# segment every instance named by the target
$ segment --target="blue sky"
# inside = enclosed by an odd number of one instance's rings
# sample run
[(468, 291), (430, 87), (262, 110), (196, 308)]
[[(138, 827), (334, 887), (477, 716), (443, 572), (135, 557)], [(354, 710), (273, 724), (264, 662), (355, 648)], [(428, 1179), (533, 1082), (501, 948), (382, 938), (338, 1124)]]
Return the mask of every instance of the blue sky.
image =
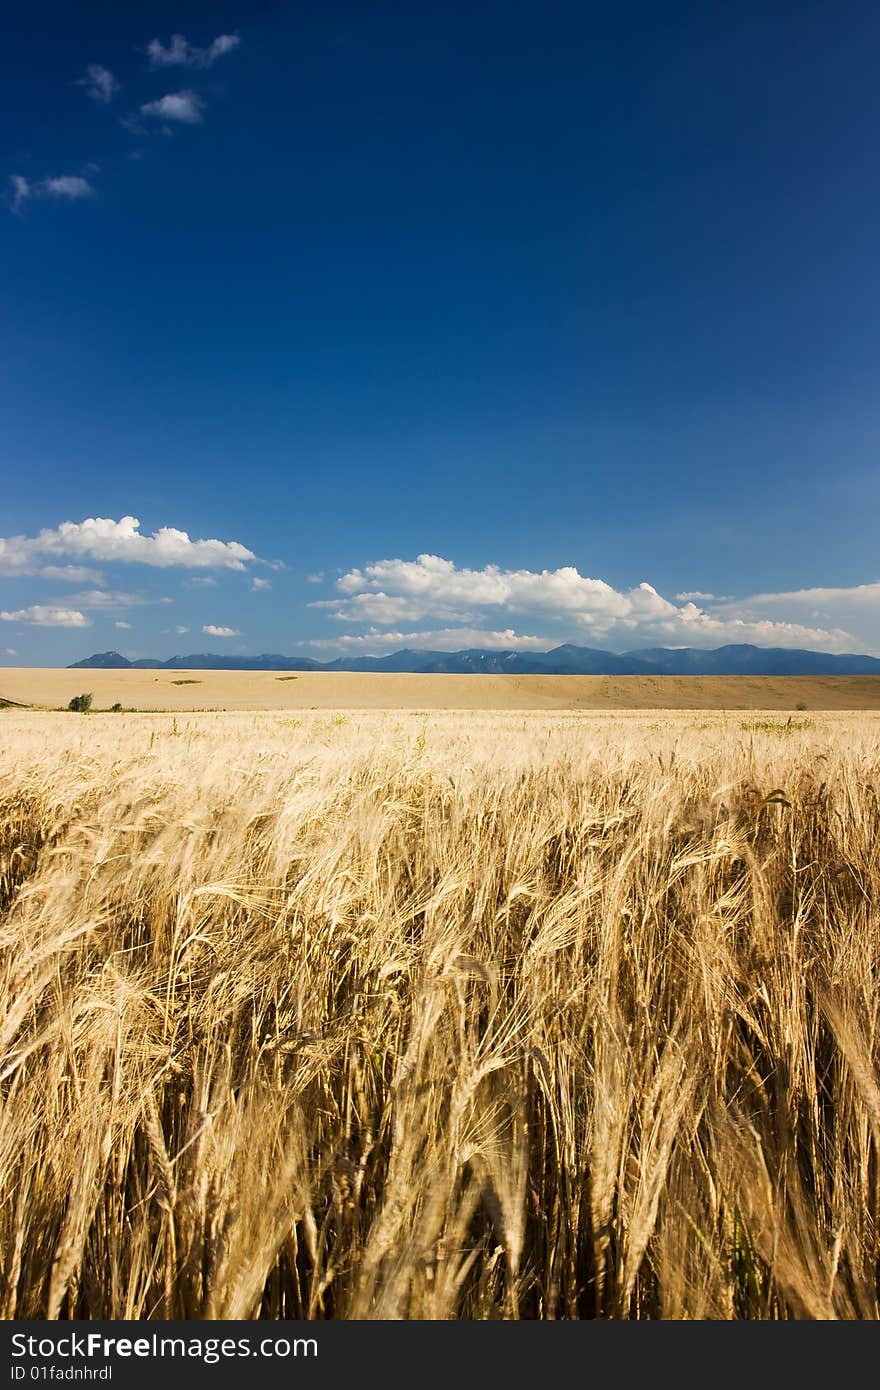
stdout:
[(0, 60), (0, 334), (0, 663), (57, 665), (110, 646), (132, 655), (214, 650), (332, 655), (405, 647), (718, 645), (727, 641), (880, 651), (878, 307), (880, 10), (865, 3), (632, 4), (542, 3), (294, 3), (64, 4), (35, 0), (9, 18)]

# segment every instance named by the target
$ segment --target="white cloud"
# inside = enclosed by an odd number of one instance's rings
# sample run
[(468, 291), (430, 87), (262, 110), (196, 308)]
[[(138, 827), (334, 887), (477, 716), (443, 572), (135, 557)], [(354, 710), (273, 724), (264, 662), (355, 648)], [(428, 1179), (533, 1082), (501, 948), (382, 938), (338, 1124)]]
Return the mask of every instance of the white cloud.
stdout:
[(255, 591), (262, 591), (272, 589), (271, 581), (268, 579), (258, 577), (254, 577), (252, 581), (252, 589)]
[(187, 532), (171, 527), (162, 527), (151, 535), (141, 534), (139, 519), (126, 515), (117, 521), (109, 518), (89, 518), (79, 523), (66, 521), (56, 528), (43, 530), (36, 537), (14, 536), (0, 539), (0, 575), (32, 574), (34, 565), (46, 557), (88, 558), (102, 562), (134, 562), (160, 568), (177, 567), (200, 569), (216, 568), (244, 571), (248, 563), (256, 561), (254, 553), (238, 542), (213, 539), (191, 540)]
[(32, 196), (32, 189), (33, 185), (23, 176), (14, 174), (9, 177), (13, 188), (13, 194), (12, 205), (14, 210), (18, 210), (27, 199)]
[(425, 554), (412, 561), (397, 559), (382, 560), (344, 574), (335, 586), (343, 597), (309, 605), (326, 610), (340, 621), (400, 627), (401, 621), (429, 619), (478, 627), (480, 618), (501, 612), (526, 615), (556, 622), (587, 644), (607, 643), (621, 649), (656, 644), (683, 644), (703, 647), (739, 642), (781, 646), (809, 646), (834, 651), (851, 650), (854, 638), (847, 629), (758, 616), (745, 608), (740, 611), (708, 612), (691, 600), (671, 602), (645, 581), (631, 589), (619, 590), (570, 566), (551, 571), (504, 570), (493, 564), (478, 570), (462, 568), (441, 557)]
[(204, 49), (191, 44), (182, 34), (173, 34), (167, 47), (158, 39), (151, 40), (146, 48), (151, 68), (161, 68), (179, 66), (201, 68), (211, 67), (217, 59), (234, 51), (240, 44), (241, 40), (237, 33), (219, 35)]
[(667, 638), (687, 639), (685, 644), (697, 647), (743, 643), (772, 647), (814, 648), (835, 652), (853, 651), (854, 638), (847, 630), (816, 627), (783, 621), (728, 617), (716, 618), (696, 610), (692, 612), (678, 609), (678, 616), (656, 624), (645, 633), (638, 634), (646, 640), (666, 642)]
[[(625, 616), (629, 610), (629, 602), (604, 581), (583, 576), (573, 567), (564, 567), (554, 571), (533, 572), (525, 570), (505, 571), (494, 565), (489, 565), (480, 570), (459, 569), (451, 562), (435, 555), (421, 554), (416, 561), (384, 560), (370, 565), (363, 571), (356, 569), (342, 576), (336, 583), (341, 593), (353, 596), (347, 601), (364, 613), (368, 612), (367, 596), (381, 597), (389, 602), (407, 600), (410, 616), (436, 611), (438, 604), (447, 608), (474, 607), (503, 607), (515, 611), (562, 612), (600, 615), (609, 618)], [(345, 600), (336, 603), (339, 611), (346, 612)]]
[(308, 575), (306, 582), (311, 585), (317, 585), (322, 583), (325, 577), (323, 572), (316, 572)]
[(718, 596), (698, 590), (677, 593), (674, 598), (678, 601), (682, 601), (711, 602), (718, 601)]
[(15, 611), (0, 610), (0, 621), (11, 622), (19, 622), (42, 627), (84, 627), (90, 625), (90, 620), (80, 611), (57, 607), (36, 605)]
[(86, 179), (80, 176), (67, 175), (47, 178), (34, 187), (46, 196), (63, 198), (73, 200), (94, 196), (95, 191)]
[(116, 620), (114, 625), (117, 629), (126, 630), (131, 630), (132, 624), (128, 622), (120, 620)]
[(173, 66), (177, 65), (186, 66), (189, 62), (190, 46), (184, 36), (175, 33), (166, 48), (159, 39), (152, 39), (147, 46), (147, 51), (151, 66), (156, 67)]
[(180, 625), (175, 628), (176, 635), (182, 635), (187, 634), (190, 630), (188, 626)]
[(170, 93), (156, 100), (144, 104), (139, 108), (142, 115), (183, 124), (197, 124), (201, 122), (204, 103), (199, 95), (189, 89), (174, 93)]
[(10, 647), (5, 647), (3, 655), (8, 656), (17, 656), (17, 649)]
[(468, 628), (452, 628), (412, 632), (371, 630), (364, 634), (349, 634), (329, 639), (314, 639), (307, 644), (315, 648), (348, 651), (361, 651), (365, 654), (405, 648), (445, 651), (457, 651), (475, 647), (498, 650), (546, 651), (558, 644), (555, 639), (519, 634), (512, 629), (502, 631)]
[(204, 51), (204, 55), (201, 61), (204, 65), (209, 66), (220, 57), (225, 56), (236, 49), (240, 44), (241, 40), (237, 33), (218, 35)]
[(91, 64), (87, 69), (87, 78), (80, 79), (77, 85), (83, 86), (88, 96), (95, 101), (102, 104), (109, 103), (119, 90), (121, 85), (110, 70), (99, 64)]
[(78, 175), (66, 175), (50, 177), (36, 181), (31, 181), (18, 174), (10, 176), (13, 189), (12, 208), (18, 212), (27, 201), (43, 199), (60, 199), (70, 201), (77, 201), (95, 196), (95, 190), (86, 178)]
[(195, 577), (184, 581), (184, 587), (189, 588), (211, 588), (216, 587), (217, 581), (214, 577), (208, 576), (202, 577)]
[(240, 631), (230, 627), (208, 624), (203, 626), (201, 630), (203, 634), (218, 638), (230, 638), (240, 636)]

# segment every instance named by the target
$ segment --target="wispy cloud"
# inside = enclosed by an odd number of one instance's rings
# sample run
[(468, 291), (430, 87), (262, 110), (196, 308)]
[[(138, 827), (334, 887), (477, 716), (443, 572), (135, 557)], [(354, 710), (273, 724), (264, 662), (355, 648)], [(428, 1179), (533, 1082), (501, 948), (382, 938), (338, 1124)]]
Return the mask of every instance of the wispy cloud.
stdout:
[[(101, 571), (86, 566), (72, 565), (34, 564), (31, 568), (19, 567), (12, 572), (17, 575), (33, 575), (51, 581), (104, 586), (105, 578)], [(2, 561), (0, 561), (0, 572), (2, 572)]]
[(132, 624), (126, 621), (122, 620), (118, 620), (113, 624), (117, 629), (126, 630), (132, 630)]
[[(739, 642), (791, 647), (808, 646), (835, 651), (852, 649), (853, 635), (845, 627), (807, 624), (751, 611), (750, 602), (710, 612), (691, 599), (668, 600), (645, 580), (631, 589), (619, 590), (600, 579), (583, 575), (573, 566), (537, 572), (488, 565), (480, 569), (461, 568), (440, 556), (422, 554), (414, 560), (387, 559), (347, 572), (336, 583), (339, 598), (314, 603), (308, 606), (325, 610), (339, 621), (370, 624), (373, 629), (394, 626), (400, 636), (403, 622), (435, 621), (441, 631), (482, 628), (479, 620), (502, 612), (551, 622), (578, 640), (594, 644), (600, 640), (621, 649), (659, 643), (704, 647)], [(430, 633), (422, 627), (421, 634), (430, 645)]]
[(185, 588), (211, 588), (216, 587), (217, 581), (214, 577), (208, 576), (200, 576), (183, 581)]
[(239, 47), (241, 40), (237, 33), (217, 35), (204, 49), (192, 44), (181, 34), (172, 34), (169, 44), (165, 45), (158, 39), (151, 40), (147, 46), (147, 50), (150, 66), (154, 68), (180, 67), (209, 68), (220, 58), (229, 54)]
[(71, 200), (76, 200), (94, 196), (95, 190), (85, 177), (71, 175), (46, 178), (35, 187), (46, 196)]
[(3, 650), (3, 654), (6, 656), (17, 656), (17, 649), (10, 647), (5, 647)]
[(240, 636), (240, 631), (231, 627), (208, 624), (202, 627), (201, 632), (212, 637), (225, 639)]
[(175, 633), (178, 635), (183, 635), (187, 634), (190, 630), (188, 626), (178, 625), (175, 629)]
[(167, 596), (156, 596), (139, 592), (116, 591), (103, 589), (81, 591), (71, 594), (66, 601), (82, 609), (102, 611), (111, 611), (154, 604), (171, 604), (174, 600)]
[(79, 81), (77, 85), (82, 86), (91, 99), (102, 104), (109, 103), (121, 88), (121, 84), (110, 70), (99, 64), (91, 64), (87, 69), (87, 76)]
[(307, 607), (327, 610), (333, 618), (341, 622), (366, 622), (380, 625), (419, 621), (428, 616), (450, 622), (466, 622), (471, 608), (466, 601), (452, 602), (438, 594), (432, 596), (390, 593), (380, 589), (351, 595), (345, 599), (331, 599), (310, 602)]
[(317, 573), (312, 573), (307, 576), (306, 582), (311, 585), (318, 585), (323, 583), (325, 577), (323, 572), (315, 572)]
[(80, 611), (58, 607), (35, 605), (30, 607), (14, 611), (0, 610), (0, 621), (9, 622), (17, 622), (42, 627), (56, 627), (79, 628), (90, 625), (90, 620)]
[(261, 591), (270, 590), (272, 586), (271, 580), (265, 578), (253, 577), (251, 588), (255, 591)]
[(841, 603), (852, 604), (867, 608), (880, 608), (880, 581), (848, 587), (815, 587), (771, 593), (760, 593), (752, 596), (746, 601), (754, 605), (775, 605), (781, 603), (789, 603), (817, 608), (821, 608)]
[(23, 176), (16, 174), (9, 177), (12, 187), (12, 206), (14, 211), (20, 211), (28, 201), (51, 199), (69, 201), (79, 201), (96, 196), (94, 188), (87, 179), (79, 175), (65, 175), (50, 177), (32, 182)]
[(140, 521), (131, 515), (117, 520), (106, 518), (88, 518), (81, 522), (64, 521), (56, 528), (43, 530), (36, 537), (14, 536), (0, 539), (0, 575), (28, 574), (45, 559), (63, 557), (86, 558), (103, 562), (131, 562), (159, 568), (224, 569), (243, 571), (258, 557), (240, 542), (214, 539), (192, 540), (187, 532), (173, 527), (162, 527), (150, 536), (140, 532)]
[(141, 116), (155, 118), (180, 124), (192, 125), (201, 123), (203, 116), (204, 102), (198, 94), (191, 90), (184, 90), (174, 93), (169, 93), (156, 100), (143, 104), (140, 108)]

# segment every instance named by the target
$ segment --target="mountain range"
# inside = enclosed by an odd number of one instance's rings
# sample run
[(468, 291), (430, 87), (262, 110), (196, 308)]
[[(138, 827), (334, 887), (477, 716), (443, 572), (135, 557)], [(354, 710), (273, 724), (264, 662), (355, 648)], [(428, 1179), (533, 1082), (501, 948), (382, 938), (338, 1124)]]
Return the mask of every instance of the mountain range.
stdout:
[(545, 652), (473, 649), (450, 652), (405, 649), (386, 656), (342, 657), (325, 664), (310, 658), (267, 654), (256, 656), (230, 656), (219, 654), (191, 654), (162, 660), (153, 658), (128, 659), (116, 651), (98, 653), (72, 664), (69, 669), (113, 669), (343, 671), (454, 674), (640, 675), (749, 676), (880, 675), (880, 659), (865, 655), (825, 653), (800, 649), (764, 648), (748, 644), (731, 644), (713, 650), (657, 647), (618, 654), (594, 648), (565, 644)]

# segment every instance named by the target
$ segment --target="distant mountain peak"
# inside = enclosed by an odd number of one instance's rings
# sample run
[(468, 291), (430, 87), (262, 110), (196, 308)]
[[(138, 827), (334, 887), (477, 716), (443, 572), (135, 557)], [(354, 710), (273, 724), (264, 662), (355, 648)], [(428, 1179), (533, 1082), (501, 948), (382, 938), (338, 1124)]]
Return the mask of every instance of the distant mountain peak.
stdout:
[(142, 658), (131, 660), (114, 651), (101, 652), (72, 664), (71, 669), (156, 669), (336, 671), (457, 674), (640, 675), (723, 675), (880, 675), (880, 659), (859, 654), (830, 654), (801, 649), (763, 648), (750, 644), (730, 644), (714, 649), (656, 647), (617, 653), (566, 643), (547, 651), (469, 649), (453, 652), (405, 649), (385, 656), (343, 657), (323, 663), (308, 657), (291, 657), (270, 653), (254, 656), (230, 656), (205, 653), (173, 657), (168, 659)]
[(97, 653), (88, 658), (72, 664), (68, 669), (75, 669), (85, 667), (94, 668), (122, 669), (131, 667), (132, 662), (116, 651), (106, 651), (108, 652)]

